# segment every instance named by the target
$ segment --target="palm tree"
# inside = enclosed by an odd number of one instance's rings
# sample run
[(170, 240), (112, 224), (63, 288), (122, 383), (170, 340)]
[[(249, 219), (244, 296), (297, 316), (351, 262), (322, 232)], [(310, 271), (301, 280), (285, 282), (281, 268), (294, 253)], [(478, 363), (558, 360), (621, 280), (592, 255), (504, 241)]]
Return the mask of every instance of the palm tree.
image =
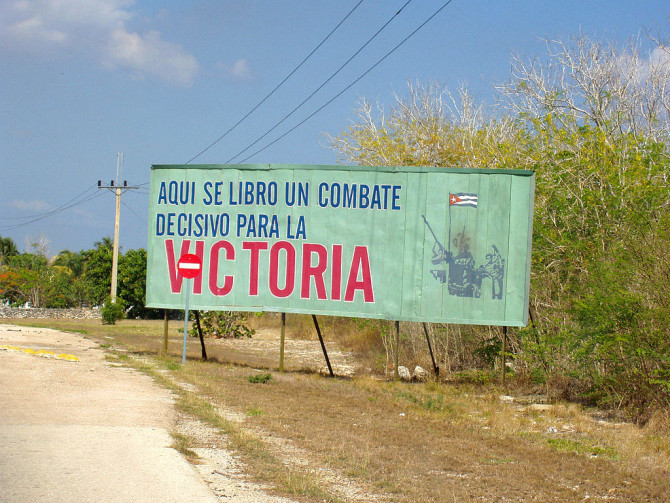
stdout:
[(69, 250), (63, 250), (57, 255), (53, 261), (53, 265), (64, 267), (71, 273), (74, 278), (78, 278), (83, 274), (84, 260), (82, 252), (73, 252)]
[(18, 249), (16, 245), (12, 239), (8, 237), (4, 238), (0, 236), (0, 265), (4, 265), (9, 257), (18, 255), (19, 253)]
[(73, 301), (77, 303), (81, 308), (86, 298), (87, 286), (83, 277), (85, 260), (84, 257), (84, 252), (73, 252), (69, 250), (62, 250), (54, 259), (52, 265), (57, 268), (61, 268), (68, 272), (70, 280), (71, 293), (73, 296)]

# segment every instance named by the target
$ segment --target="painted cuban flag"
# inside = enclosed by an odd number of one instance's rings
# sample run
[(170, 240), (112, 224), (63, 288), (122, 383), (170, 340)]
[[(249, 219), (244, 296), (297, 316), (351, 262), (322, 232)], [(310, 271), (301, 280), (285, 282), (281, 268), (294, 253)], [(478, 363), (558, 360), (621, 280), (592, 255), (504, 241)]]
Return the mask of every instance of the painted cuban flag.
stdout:
[(454, 194), (450, 194), (449, 199), (449, 206), (465, 206), (472, 207), (476, 208), (478, 203), (478, 198), (477, 194), (459, 193)]

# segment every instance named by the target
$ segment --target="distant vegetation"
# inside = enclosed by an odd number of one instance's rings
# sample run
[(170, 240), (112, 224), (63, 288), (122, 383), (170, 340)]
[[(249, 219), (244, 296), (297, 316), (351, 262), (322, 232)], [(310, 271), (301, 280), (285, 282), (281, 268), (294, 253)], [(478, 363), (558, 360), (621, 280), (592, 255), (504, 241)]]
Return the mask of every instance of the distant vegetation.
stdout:
[[(64, 250), (50, 260), (46, 255), (46, 249), (38, 243), (32, 243), (26, 253), (19, 253), (15, 243), (9, 238), (0, 238), (0, 301), (15, 306), (24, 306), (54, 308), (61, 308), (102, 306), (110, 293), (113, 244), (109, 237), (95, 243), (94, 248), (77, 252)], [(162, 315), (162, 311), (145, 309), (146, 251), (142, 249), (120, 253), (118, 271), (118, 297), (125, 303), (127, 316), (134, 318), (147, 318)]]
[[(366, 165), (408, 165), (522, 169), (537, 171), (533, 243), (531, 301), (532, 324), (527, 329), (511, 331), (511, 355), (518, 381), (541, 386), (552, 395), (624, 410), (642, 424), (655, 412), (670, 410), (670, 196), (668, 183), (670, 143), (670, 45), (656, 41), (653, 53), (643, 58), (635, 42), (623, 50), (612, 43), (592, 40), (580, 34), (568, 41), (547, 42), (547, 55), (527, 61), (515, 56), (509, 81), (495, 87), (497, 106), (487, 108), (462, 87), (456, 95), (434, 83), (428, 86), (410, 84), (408, 96), (399, 97), (391, 110), (379, 110), (363, 99), (355, 124), (331, 140), (344, 162)], [(442, 360), (452, 371), (493, 362), (500, 349), (501, 334), (488, 328), (434, 326)]]

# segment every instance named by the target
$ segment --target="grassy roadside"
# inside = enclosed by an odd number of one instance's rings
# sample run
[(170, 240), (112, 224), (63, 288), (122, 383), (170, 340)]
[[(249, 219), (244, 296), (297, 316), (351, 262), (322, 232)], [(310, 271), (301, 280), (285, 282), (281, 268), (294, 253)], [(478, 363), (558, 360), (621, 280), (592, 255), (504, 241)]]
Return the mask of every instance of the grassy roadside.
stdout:
[[(101, 343), (110, 351), (107, 359), (121, 361), (126, 365), (149, 375), (162, 386), (171, 390), (177, 397), (175, 406), (180, 413), (203, 422), (214, 428), (225, 437), (227, 448), (231, 449), (239, 456), (246, 467), (248, 474), (259, 481), (272, 484), (278, 494), (299, 498), (305, 501), (339, 503), (343, 500), (330, 493), (328, 489), (312, 471), (301, 469), (286, 463), (256, 434), (233, 421), (226, 419), (210, 400), (183, 386), (184, 373), (181, 364), (169, 358), (153, 357), (137, 353), (129, 355), (125, 352), (118, 352), (119, 344)], [(171, 433), (174, 439), (172, 447), (179, 451), (191, 462), (198, 462), (198, 454), (192, 450), (200, 444), (199, 439), (175, 431)], [(109, 336), (105, 336), (105, 340), (110, 341)], [(197, 381), (188, 383), (198, 385)]]
[[(670, 438), (665, 434), (628, 425), (600, 422), (573, 405), (534, 406), (500, 401), (500, 390), (493, 387), (457, 387), (440, 383), (405, 383), (381, 381), (367, 377), (348, 379), (329, 379), (306, 373), (281, 373), (225, 364), (225, 356), (210, 346), (207, 351), (218, 361), (200, 362), (198, 341), (189, 341), (189, 362), (180, 366), (181, 333), (173, 326), (170, 333), (171, 354), (166, 361), (156, 357), (162, 335), (162, 322), (125, 321), (115, 326), (101, 326), (99, 321), (29, 320), (26, 324), (76, 331), (109, 347), (128, 350), (133, 357), (145, 361), (141, 366), (164, 384), (178, 390), (180, 410), (202, 418), (229, 436), (233, 448), (241, 454), (256, 477), (273, 483), (282, 493), (296, 495), (304, 501), (339, 501), (317, 470), (330, 470), (345, 475), (370, 494), (379, 494), (394, 502), (478, 500), (537, 501), (666, 501), (669, 488), (670, 462)], [(241, 420), (233, 422), (221, 416), (221, 409), (236, 414)], [(191, 384), (197, 392), (175, 388), (175, 381)], [(253, 344), (253, 339), (241, 343)]]

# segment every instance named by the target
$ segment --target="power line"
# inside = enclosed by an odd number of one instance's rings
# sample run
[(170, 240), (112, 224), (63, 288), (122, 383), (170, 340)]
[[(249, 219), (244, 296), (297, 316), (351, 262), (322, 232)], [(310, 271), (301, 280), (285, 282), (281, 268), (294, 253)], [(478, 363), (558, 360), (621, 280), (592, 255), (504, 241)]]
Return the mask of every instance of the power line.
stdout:
[[(0, 217), (0, 220), (29, 220), (27, 221), (0, 225), (0, 229), (4, 231), (12, 230), (23, 227), (50, 217), (67, 210), (86, 203), (104, 195), (101, 193), (94, 192), (85, 197), (83, 196), (97, 188), (97, 184), (94, 184), (61, 205), (49, 211), (33, 215), (14, 217)], [(134, 213), (138, 218), (142, 218), (129, 207), (130, 211)], [(148, 192), (140, 191), (141, 193), (148, 194)], [(141, 185), (148, 185), (149, 181)]]
[(62, 208), (71, 203), (85, 194), (90, 191), (93, 190), (94, 186), (91, 186), (79, 194), (55, 209), (42, 213), (33, 215), (17, 217), (0, 217), (0, 220), (21, 220), (39, 218), (51, 215), (58, 212)]
[(454, 0), (448, 0), (418, 27), (368, 69), (336, 95), (300, 122), (268, 144), (248, 156), (240, 161), (242, 163), (261, 152), (282, 139), (306, 122), (334, 101), (357, 83), (393, 53), (408, 40), (450, 4)]
[(184, 164), (189, 164), (224, 138), (245, 120), (267, 100), (300, 68), (331, 36), (361, 4), (364, 0), (360, 0), (317, 46), (268, 94), (245, 115), (213, 142), (204, 149), (187, 161)]
[(126, 202), (121, 201), (121, 204), (125, 207), (142, 223), (146, 223), (147, 221), (146, 215), (145, 217), (141, 217), (138, 213), (134, 211), (132, 207), (125, 203)]
[(95, 193), (81, 200), (66, 206), (64, 205), (55, 210), (48, 212), (30, 220), (26, 222), (18, 223), (17, 224), (0, 226), (0, 229), (5, 230), (13, 230), (36, 222), (47, 218), (61, 212), (74, 207), (85, 203), (97, 198), (103, 195), (99, 193)]
[[(352, 82), (329, 100), (297, 124), (272, 141), (240, 161), (244, 162), (278, 142), (320, 112), (352, 87), (384, 61), (450, 4), (454, 0), (448, 0), (414, 30), (375, 63)], [(356, 5), (314, 50), (277, 86), (249, 112), (233, 126), (211, 144), (185, 163), (188, 164), (215, 145), (250, 115), (272, 95), (306, 61), (339, 27), (356, 9), (364, 0), (360, 0)], [(269, 130), (244, 149), (229, 159), (226, 163), (237, 157), (254, 145), (287, 119), (327, 83), (363, 49), (412, 1), (408, 0), (355, 54), (308, 97), (285, 116)], [(142, 187), (147, 186), (151, 182), (145, 182), (137, 186)]]
[(139, 188), (149, 185), (150, 182), (146, 181), (148, 182), (146, 182), (139, 184), (133, 184), (137, 187), (141, 187)]
[(407, 0), (405, 4), (393, 15), (388, 19), (384, 25), (380, 28), (343, 64), (327, 79), (320, 85), (306, 98), (299, 104), (295, 107), (279, 121), (273, 126), (250, 144), (241, 151), (236, 154), (225, 162), (229, 163), (235, 158), (239, 156), (256, 144), (280, 125), (290, 117), (308, 101), (329, 82), (345, 67), (379, 35), (405, 8), (412, 0)]

